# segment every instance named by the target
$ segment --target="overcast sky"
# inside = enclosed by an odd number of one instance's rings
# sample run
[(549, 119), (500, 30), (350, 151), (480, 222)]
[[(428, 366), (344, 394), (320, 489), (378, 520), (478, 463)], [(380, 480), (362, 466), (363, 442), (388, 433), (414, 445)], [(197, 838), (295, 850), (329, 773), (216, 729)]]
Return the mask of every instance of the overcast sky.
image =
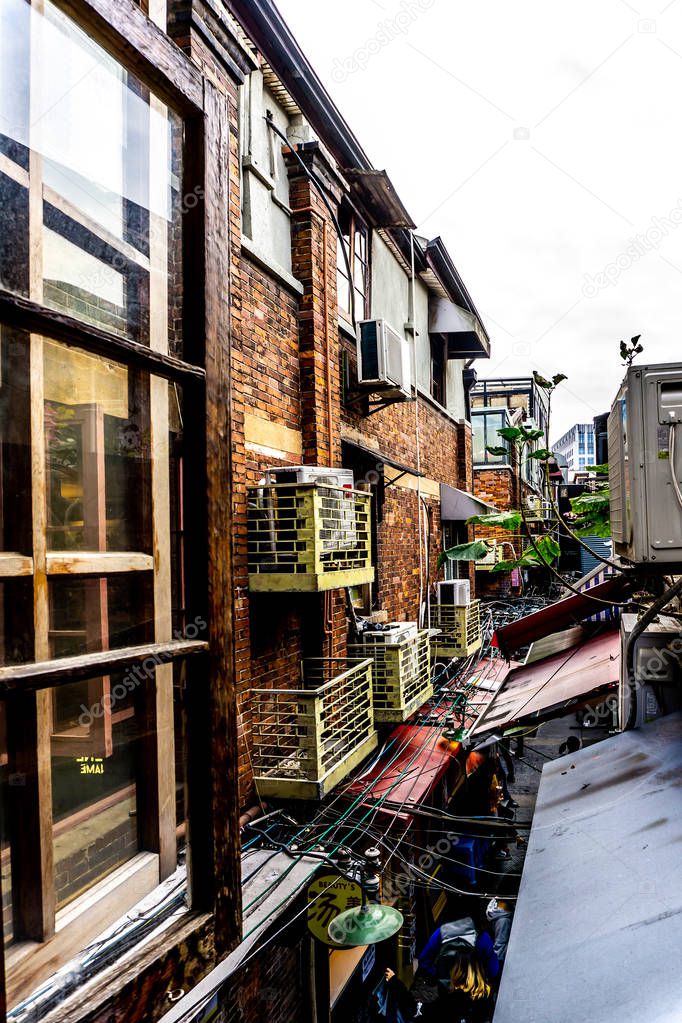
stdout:
[(570, 377), (557, 396), (552, 441), (576, 421), (587, 421), (610, 406), (622, 374), (618, 351), (619, 338), (641, 333), (649, 363), (682, 357), (682, 0), (575, 0), (569, 5), (532, 0), (279, 0), (279, 7), (328, 90), (376, 167), (386, 169), (421, 233), (442, 236), (475, 301), (492, 340), (492, 359), (476, 363), (480, 376), (565, 372)]

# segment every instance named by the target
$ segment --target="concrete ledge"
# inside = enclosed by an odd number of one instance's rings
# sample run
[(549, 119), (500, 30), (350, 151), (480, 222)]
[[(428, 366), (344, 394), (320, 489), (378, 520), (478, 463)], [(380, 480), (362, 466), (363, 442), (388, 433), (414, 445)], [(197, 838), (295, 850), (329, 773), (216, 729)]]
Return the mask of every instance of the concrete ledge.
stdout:
[(252, 261), (276, 279), (289, 290), (300, 297), (304, 294), (304, 286), (290, 273), (258, 249), (251, 240), (242, 235), (241, 247), (244, 254)]

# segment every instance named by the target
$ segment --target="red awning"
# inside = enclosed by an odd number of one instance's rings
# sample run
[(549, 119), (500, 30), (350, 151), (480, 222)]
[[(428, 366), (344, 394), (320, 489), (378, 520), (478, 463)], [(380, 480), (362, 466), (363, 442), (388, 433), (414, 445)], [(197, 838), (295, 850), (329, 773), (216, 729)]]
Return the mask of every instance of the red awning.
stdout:
[(408, 821), (410, 808), (419, 807), (428, 797), (447, 772), (455, 752), (444, 742), (442, 728), (438, 727), (402, 724), (392, 732), (384, 753), (369, 771), (358, 776), (345, 792), (348, 797), (355, 798), (366, 792), (361, 804), (368, 807), (380, 800), (390, 801), (390, 807), (385, 810), (393, 817), (399, 816)]
[(604, 582), (590, 589), (588, 594), (572, 595), (507, 625), (496, 631), (493, 637), (493, 645), (500, 649), (505, 657), (534, 641), (577, 624), (592, 615), (603, 606), (590, 599), (595, 597), (608, 601), (619, 602), (628, 588), (628, 581), (621, 575), (615, 575)]
[(560, 653), (534, 663), (516, 668), (510, 672), (502, 686), (482, 712), (469, 734), (475, 735), (494, 730), (501, 730), (522, 722), (535, 721), (551, 716), (593, 696), (603, 694), (618, 684), (620, 672), (620, 633), (616, 630), (611, 630)]

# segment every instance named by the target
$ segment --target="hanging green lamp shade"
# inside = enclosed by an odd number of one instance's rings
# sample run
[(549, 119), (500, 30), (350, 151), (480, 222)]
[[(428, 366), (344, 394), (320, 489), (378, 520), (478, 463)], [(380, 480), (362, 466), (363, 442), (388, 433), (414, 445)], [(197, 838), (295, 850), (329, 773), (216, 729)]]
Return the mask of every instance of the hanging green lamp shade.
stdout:
[(400, 911), (390, 906), (370, 903), (347, 910), (338, 915), (330, 924), (328, 929), (329, 937), (335, 944), (347, 946), (357, 946), (376, 943), (391, 937), (399, 931), (403, 924), (403, 916)]

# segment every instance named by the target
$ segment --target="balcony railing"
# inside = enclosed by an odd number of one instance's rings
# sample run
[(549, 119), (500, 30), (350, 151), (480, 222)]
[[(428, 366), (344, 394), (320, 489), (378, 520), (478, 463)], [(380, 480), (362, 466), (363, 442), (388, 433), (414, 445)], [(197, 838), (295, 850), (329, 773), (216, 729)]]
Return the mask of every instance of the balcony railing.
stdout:
[(430, 620), (432, 628), (440, 630), (439, 634), (432, 638), (431, 643), (432, 654), (436, 658), (453, 658), (466, 657), (477, 651), (482, 645), (480, 613), (480, 601), (474, 600), (469, 605), (461, 606), (438, 604), (431, 604)]
[(349, 653), (373, 657), (373, 691), (374, 719), (376, 723), (399, 723), (404, 721), (432, 696), (433, 690), (430, 673), (430, 649), (429, 630), (421, 630), (416, 636), (408, 637), (395, 644), (369, 643), (349, 647)]
[(363, 492), (313, 483), (299, 484), (277, 484), (248, 488), (248, 564), (250, 589), (254, 591), (285, 592), (297, 591), (314, 592), (368, 583), (375, 577), (371, 562), (371, 495)]
[(372, 662), (370, 658), (316, 658), (303, 661), (300, 687), (287, 689), (256, 689), (252, 691), (253, 727), (253, 763), (256, 785), (260, 795), (294, 799), (323, 798), (361, 762), (378, 744), (374, 726), (372, 696)]

